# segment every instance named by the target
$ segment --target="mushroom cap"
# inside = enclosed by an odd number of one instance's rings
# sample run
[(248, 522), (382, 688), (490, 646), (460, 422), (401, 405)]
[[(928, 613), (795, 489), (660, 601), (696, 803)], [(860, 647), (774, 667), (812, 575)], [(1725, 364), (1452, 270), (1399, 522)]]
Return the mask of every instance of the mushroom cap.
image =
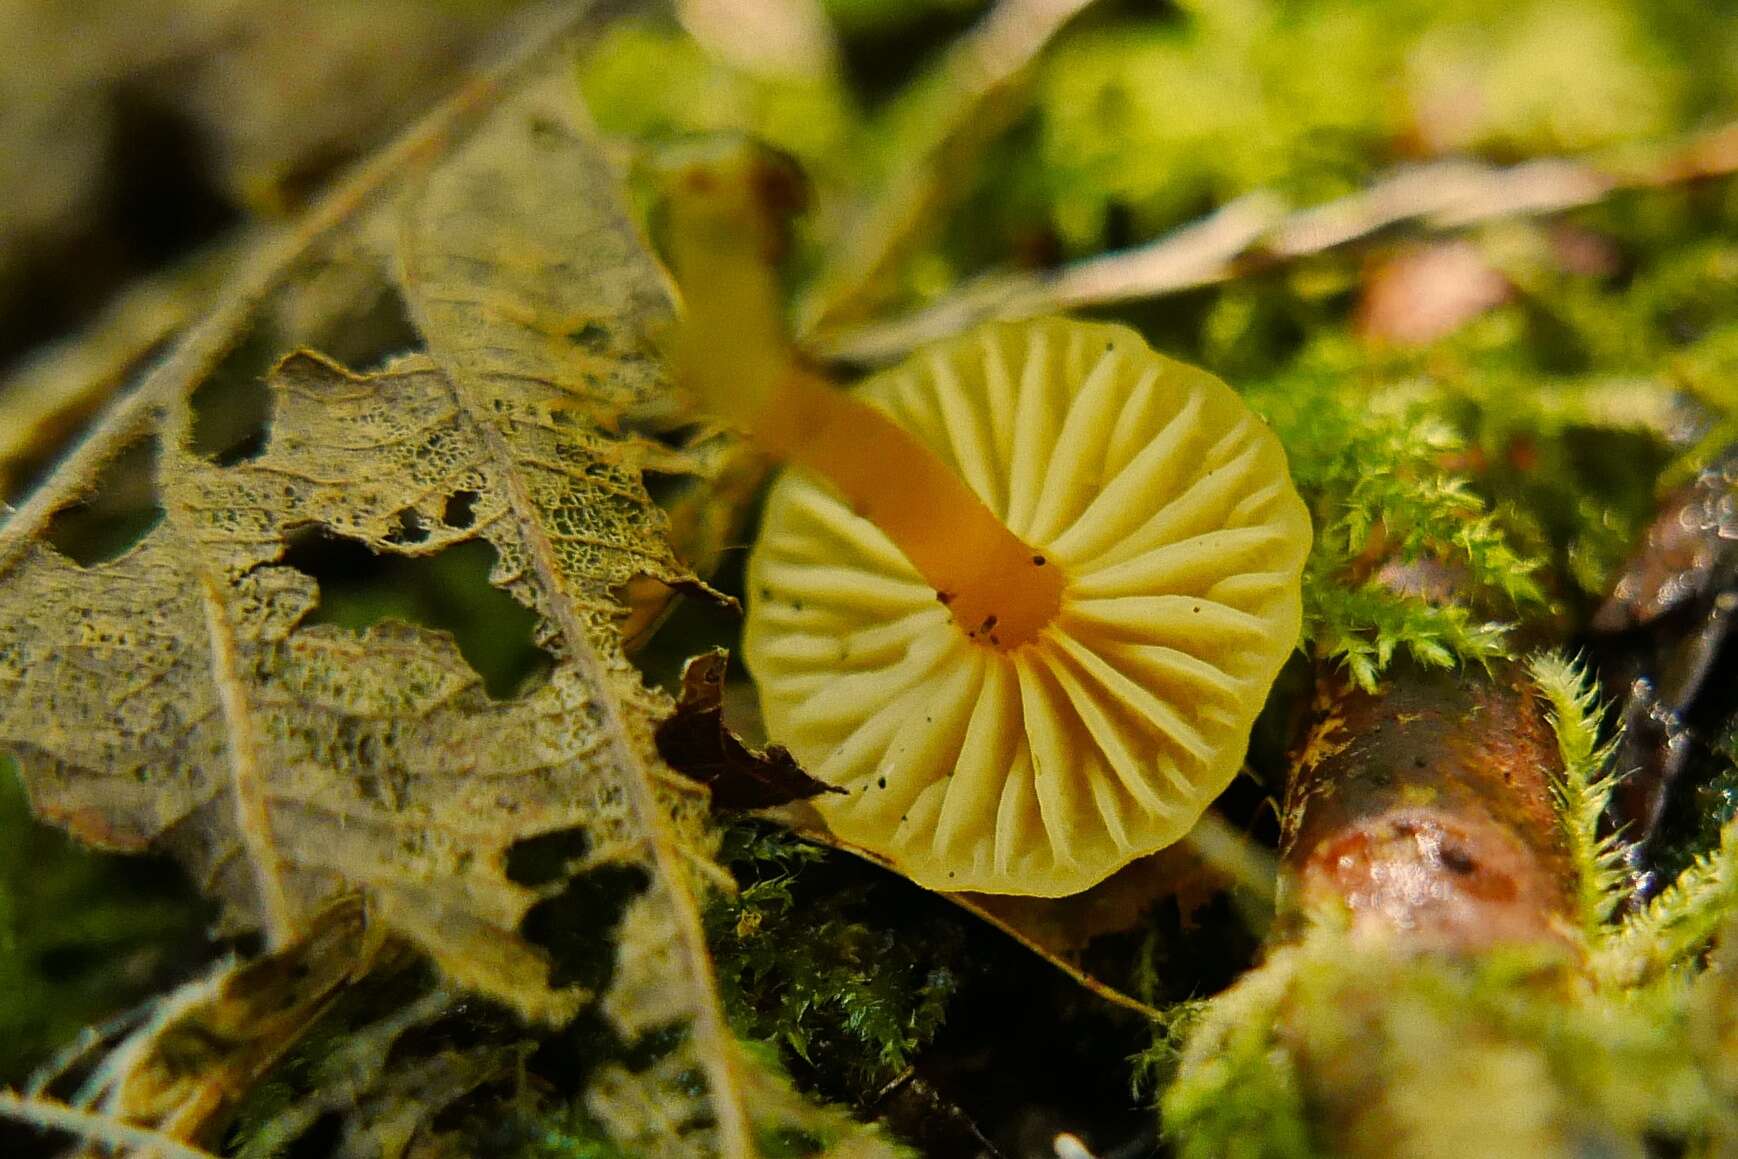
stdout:
[(934, 889), (1058, 896), (1086, 889), (1128, 862), (1180, 839), (1241, 768), (1251, 726), (1301, 630), (1301, 571), (1312, 533), (1278, 439), (1227, 385), (1203, 371), (1159, 355), (1128, 327), (1055, 318), (984, 326), (865, 380), (855, 392), (922, 439), (1036, 552), (1063, 569), (1068, 580), (1059, 614), (1031, 643), (1005, 651), (969, 639), (897, 547), (814, 476), (788, 470), (773, 485), (751, 561), (744, 658), (758, 687), (768, 733), (819, 778), (848, 791), (818, 804), (838, 836), (887, 858), (914, 881)]

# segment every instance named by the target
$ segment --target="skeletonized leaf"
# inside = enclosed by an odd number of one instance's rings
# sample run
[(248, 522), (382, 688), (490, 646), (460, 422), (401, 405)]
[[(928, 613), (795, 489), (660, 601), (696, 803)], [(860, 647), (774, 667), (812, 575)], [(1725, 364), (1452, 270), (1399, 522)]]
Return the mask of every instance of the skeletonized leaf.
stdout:
[[(592, 1000), (626, 1043), (657, 1030), (670, 1047), (645, 1069), (602, 1068), (594, 1101), (619, 1139), (658, 1140), (648, 1153), (751, 1155), (754, 1123), (788, 1119), (780, 1101), (766, 1099), (724, 1022), (699, 924), (697, 894), (715, 876), (704, 792), (661, 762), (652, 736), (669, 700), (645, 687), (621, 650), (622, 587), (635, 580), (685, 583), (640, 475), (680, 466), (681, 454), (630, 431), (668, 421), (652, 336), (670, 308), (662, 276), (639, 242), (581, 113), (560, 52), (545, 52), (509, 81), (476, 89), (316, 209), (301, 239), (245, 270), (218, 312), (191, 333), (0, 530), (0, 742), (18, 752), (35, 809), (98, 844), (172, 849), (241, 924), (262, 924), (277, 945), (293, 944), (332, 898), (358, 891), (384, 926), (430, 953), (450, 979), (502, 999), (529, 1017), (558, 1022)], [(426, 556), (478, 541), (494, 551), (493, 583), (533, 611), (551, 670), (506, 699), (491, 694), (447, 633), (388, 621), (361, 632), (309, 620), (323, 599), (318, 580), (293, 565), (292, 540), (311, 531), (396, 556)], [(299, 284), (382, 243), (421, 345), (365, 374), (314, 352), (289, 352), (269, 374), (271, 421), (254, 456), (200, 454), (194, 392)], [(125, 555), (82, 567), (39, 537), (50, 512), (89, 489), (94, 468), (140, 438), (154, 443), (160, 521)], [(528, 910), (576, 878), (599, 871), (631, 892), (618, 924), (591, 933), (616, 951), (602, 994), (550, 977), (550, 958), (519, 931)], [(531, 884), (508, 874), (508, 852), (524, 840), (562, 832), (565, 870)]]
[[(337, 892), (360, 887), (383, 919), (432, 953), (454, 979), (508, 999), (531, 1017), (564, 1018), (583, 997), (550, 988), (542, 955), (512, 932), (539, 892), (508, 879), (504, 854), (516, 840), (559, 829), (584, 828), (596, 862), (643, 857), (645, 821), (625, 813), (623, 777), (654, 775), (634, 751), (624, 711), (648, 720), (657, 703), (636, 685), (623, 696), (574, 662), (560, 663), (543, 685), (514, 700), (493, 701), (448, 636), (389, 622), (360, 635), (331, 625), (300, 625), (320, 599), (312, 577), (276, 563), (291, 528), (313, 524), (388, 551), (408, 509), (431, 529), (424, 551), (483, 535), (496, 545), (499, 579), (550, 595), (540, 584), (528, 531), (511, 517), (509, 472), (491, 459), (485, 436), (464, 418), (448, 381), (420, 356), (376, 376), (357, 376), (313, 355), (294, 354), (273, 371), (273, 439), (257, 459), (224, 469), (171, 447), (160, 451), (165, 520), (125, 557), (87, 570), (41, 546), (0, 587), (0, 654), (8, 657), (0, 730), (23, 743), (22, 762), (36, 809), (94, 843), (135, 849), (160, 840), (175, 850), (210, 890), (286, 938)], [(463, 530), (441, 523), (450, 495), (478, 495)]]

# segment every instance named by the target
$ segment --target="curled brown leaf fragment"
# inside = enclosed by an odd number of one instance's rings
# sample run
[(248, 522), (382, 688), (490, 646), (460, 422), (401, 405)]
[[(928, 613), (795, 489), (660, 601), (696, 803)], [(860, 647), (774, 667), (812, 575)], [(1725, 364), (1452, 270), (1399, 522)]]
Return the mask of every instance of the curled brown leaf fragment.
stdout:
[(826, 793), (843, 791), (820, 781), (805, 772), (785, 748), (775, 745), (759, 750), (748, 747), (724, 721), (723, 694), (728, 653), (718, 648), (688, 660), (683, 670), (681, 695), (672, 714), (657, 727), (656, 742), (660, 756), (679, 772), (709, 787), (715, 809), (752, 809), (769, 808)]
[(1512, 286), (1470, 241), (1458, 239), (1406, 250), (1380, 263), (1369, 277), (1358, 313), (1358, 328), (1367, 341), (1400, 345), (1425, 345), (1450, 335), (1475, 318), (1512, 297)]

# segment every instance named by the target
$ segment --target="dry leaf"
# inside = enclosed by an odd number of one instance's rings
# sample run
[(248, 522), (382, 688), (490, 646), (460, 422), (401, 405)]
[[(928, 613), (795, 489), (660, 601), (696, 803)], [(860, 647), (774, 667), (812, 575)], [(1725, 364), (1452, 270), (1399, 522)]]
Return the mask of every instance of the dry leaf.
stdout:
[[(363, 987), (346, 996), (309, 1035), (320, 1039), (319, 1048), (303, 1055), (294, 1074), (274, 1073), (277, 1089), (267, 1089), (261, 1105), (243, 1106), (236, 1155), (241, 1159), (267, 1159), (284, 1154), (323, 1122), (340, 1121), (342, 1134), (333, 1154), (381, 1157), (395, 1153), (385, 1146), (389, 1136), (399, 1147), (419, 1141), (452, 1102), (484, 1082), (499, 1078), (521, 1060), (530, 1043), (508, 1044), (488, 1039), (460, 1047), (425, 1032), (453, 1013), (458, 996), (442, 987), (418, 986), (416, 962), (380, 962)], [(408, 988), (412, 996), (370, 1018), (364, 1012), (381, 1001), (370, 989), (378, 984), (379, 989)], [(411, 1041), (426, 1033), (427, 1042)]]
[(714, 808), (755, 809), (775, 807), (829, 792), (844, 792), (807, 774), (784, 747), (775, 745), (759, 751), (751, 749), (725, 724), (723, 706), (724, 679), (729, 654), (719, 648), (689, 660), (682, 671), (682, 691), (674, 713), (658, 727), (656, 738), (659, 752), (672, 767), (709, 787)]
[(1506, 278), (1487, 260), (1476, 245), (1464, 239), (1456, 239), (1405, 249), (1379, 263), (1367, 278), (1357, 317), (1358, 332), (1369, 341), (1399, 345), (1427, 345), (1454, 333), (1470, 321), (1511, 299), (1514, 290)]
[[(564, 53), (545, 47), (517, 70), (474, 86), (321, 203), (295, 235), (244, 265), (214, 314), (185, 337), (0, 528), (0, 741), (18, 753), (34, 808), (90, 841), (114, 847), (173, 850), (240, 924), (262, 925), (277, 946), (293, 945), (332, 898), (358, 891), (384, 927), (429, 952), (450, 979), (503, 1000), (528, 1017), (558, 1022), (593, 1000), (624, 1042), (665, 1031), (677, 1045), (643, 1070), (601, 1066), (587, 1101), (640, 1154), (753, 1154), (751, 1119), (789, 1119), (742, 1056), (724, 1021), (699, 923), (697, 892), (715, 878), (705, 792), (659, 759), (652, 731), (671, 709), (622, 655), (619, 589), (639, 578), (685, 583), (641, 473), (682, 469), (682, 454), (632, 430), (669, 411), (652, 337), (670, 310), (664, 278), (637, 237), (580, 108)], [(551, 671), (511, 698), (494, 698), (447, 633), (387, 621), (363, 632), (307, 621), (322, 599), (317, 580), (285, 561), (290, 538), (313, 530), (393, 556), (427, 556), (474, 541), (494, 550), (493, 582), (534, 612)], [(234, 386), (224, 361), (247, 337), (258, 341), (309, 282), (371, 263), (392, 273), (423, 347), (361, 374), (315, 352), (290, 352), (269, 374), (271, 422), (257, 439), (210, 459), (199, 452), (196, 388)], [(90, 490), (102, 464), (141, 440), (155, 445), (159, 522), (124, 555), (82, 567), (42, 539), (49, 517)], [(594, 935), (616, 946), (614, 974), (601, 995), (551, 981), (548, 956), (519, 931), (529, 908), (595, 870), (644, 883), (615, 928)], [(556, 832), (577, 834), (565, 875), (532, 886), (509, 877), (506, 855), (519, 841)]]

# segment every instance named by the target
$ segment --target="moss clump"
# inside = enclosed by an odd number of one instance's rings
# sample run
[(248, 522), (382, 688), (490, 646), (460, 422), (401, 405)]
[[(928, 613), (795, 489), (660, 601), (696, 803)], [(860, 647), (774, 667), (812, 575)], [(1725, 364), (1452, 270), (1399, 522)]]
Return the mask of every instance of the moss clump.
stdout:
[(1712, 13), (1647, 14), (1616, 0), (1577, 4), (1539, 0), (1517, 5), (1479, 2), (1449, 6), (1408, 2), (1365, 9), (1330, 3), (1184, 5), (1170, 20), (1087, 22), (1045, 59), (1034, 112), (1037, 146), (1029, 156), (1050, 223), (1071, 249), (1088, 252), (1105, 244), (1108, 229), (1153, 236), (1199, 213), (1204, 207), (1258, 188), (1274, 188), (1303, 205), (1353, 191), (1388, 163), (1419, 152), (1473, 152), (1502, 157), (1581, 151), (1654, 138), (1731, 96), (1694, 90), (1678, 63), (1692, 37), (1732, 44), (1732, 35)]
[(757, 822), (737, 822), (726, 827), (721, 859), (742, 884), (738, 897), (709, 911), (706, 926), (722, 991), (738, 1030), (746, 1038), (777, 1044), (796, 1068), (799, 1078), (844, 1101), (859, 1102), (899, 1072), (944, 1025), (949, 1003), (969, 972), (963, 917), (941, 900), (851, 858), (821, 849)]
[[(1645, 1140), (1698, 1147), (1723, 1136), (1729, 1125), (1689, 1045), (1689, 1027), (1680, 993), (1649, 992), (1628, 997), (1590, 992), (1570, 981), (1560, 960), (1517, 951), (1464, 962), (1353, 946), (1329, 931), (1275, 957), (1220, 998), (1186, 1046), (1177, 1079), (1161, 1100), (1164, 1128), (1183, 1156), (1286, 1156), (1424, 1153), (1457, 1140), (1486, 1139), (1499, 1155), (1639, 1154)], [(1500, 1123), (1501, 1140), (1488, 1133)]]

